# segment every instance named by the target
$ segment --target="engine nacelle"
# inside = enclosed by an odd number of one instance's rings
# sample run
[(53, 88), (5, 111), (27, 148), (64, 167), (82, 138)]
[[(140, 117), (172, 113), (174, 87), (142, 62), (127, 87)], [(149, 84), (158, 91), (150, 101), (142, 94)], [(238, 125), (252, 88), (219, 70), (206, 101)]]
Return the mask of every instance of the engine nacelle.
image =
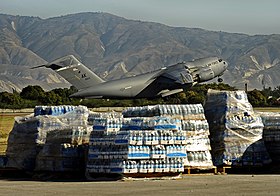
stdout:
[(201, 70), (200, 73), (196, 74), (198, 75), (198, 78), (199, 82), (202, 82), (210, 80), (214, 78), (215, 76), (214, 71), (213, 73), (212, 69), (208, 68), (210, 69)]

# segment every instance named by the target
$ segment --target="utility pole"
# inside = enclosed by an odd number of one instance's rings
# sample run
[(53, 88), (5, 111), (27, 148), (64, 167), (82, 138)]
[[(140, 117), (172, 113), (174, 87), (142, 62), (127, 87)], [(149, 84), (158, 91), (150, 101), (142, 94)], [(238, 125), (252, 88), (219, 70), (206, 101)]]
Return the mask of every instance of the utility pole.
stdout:
[(249, 84), (245, 83), (245, 91), (247, 95), (248, 89), (248, 85)]

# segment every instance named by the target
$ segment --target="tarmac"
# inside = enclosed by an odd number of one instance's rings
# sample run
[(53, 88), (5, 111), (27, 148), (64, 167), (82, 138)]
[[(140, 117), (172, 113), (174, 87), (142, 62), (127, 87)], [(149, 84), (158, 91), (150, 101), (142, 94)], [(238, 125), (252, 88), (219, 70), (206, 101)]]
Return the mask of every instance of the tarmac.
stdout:
[(59, 196), (68, 195), (91, 195), (100, 196), (105, 195), (126, 196), (151, 195), (155, 196), (176, 195), (254, 195), (280, 195), (280, 188), (279, 184), (280, 180), (280, 175), (185, 175), (181, 178), (171, 179), (130, 179), (119, 181), (100, 181), (96, 182), (80, 181), (73, 181), (69, 180), (65, 181), (32, 181), (24, 179), (0, 179), (0, 195), (19, 195), (24, 196), (41, 195), (61, 195)]

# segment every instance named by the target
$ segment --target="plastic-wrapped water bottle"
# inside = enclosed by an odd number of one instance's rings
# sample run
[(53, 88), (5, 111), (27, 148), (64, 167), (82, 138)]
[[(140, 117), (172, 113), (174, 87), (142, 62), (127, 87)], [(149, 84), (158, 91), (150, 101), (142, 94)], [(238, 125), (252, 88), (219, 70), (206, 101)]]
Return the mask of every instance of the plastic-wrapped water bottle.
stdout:
[(162, 169), (164, 168), (164, 165), (163, 160), (159, 160), (159, 168)]
[(167, 110), (166, 106), (162, 105), (161, 107), (162, 111), (161, 116), (163, 116), (167, 114)]
[(129, 155), (131, 158), (134, 157), (134, 152), (135, 154), (134, 150), (134, 146), (129, 146), (129, 150), (128, 148), (129, 152)]
[(190, 164), (192, 164), (194, 160), (194, 156), (193, 152), (188, 152), (187, 157)]

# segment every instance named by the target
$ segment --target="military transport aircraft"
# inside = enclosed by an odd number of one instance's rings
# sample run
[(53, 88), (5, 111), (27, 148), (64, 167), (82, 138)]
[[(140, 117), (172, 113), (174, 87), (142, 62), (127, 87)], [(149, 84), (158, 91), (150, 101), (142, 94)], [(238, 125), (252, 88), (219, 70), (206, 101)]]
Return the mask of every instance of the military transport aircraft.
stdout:
[(183, 62), (173, 65), (161, 68), (161, 69), (146, 73), (124, 78), (109, 81), (105, 81), (99, 77), (79, 61), (72, 55), (68, 55), (45, 65), (38, 66), (33, 68), (44, 67), (50, 68), (59, 74), (75, 87), (79, 90), (77, 92), (71, 95), (71, 97), (90, 98), (147, 98), (164, 97), (181, 92), (185, 89), (190, 87), (195, 84), (207, 81), (217, 77), (219, 82), (223, 81), (220, 77), (224, 72), (228, 66), (227, 62), (216, 57), (212, 57), (199, 59), (188, 62)]

